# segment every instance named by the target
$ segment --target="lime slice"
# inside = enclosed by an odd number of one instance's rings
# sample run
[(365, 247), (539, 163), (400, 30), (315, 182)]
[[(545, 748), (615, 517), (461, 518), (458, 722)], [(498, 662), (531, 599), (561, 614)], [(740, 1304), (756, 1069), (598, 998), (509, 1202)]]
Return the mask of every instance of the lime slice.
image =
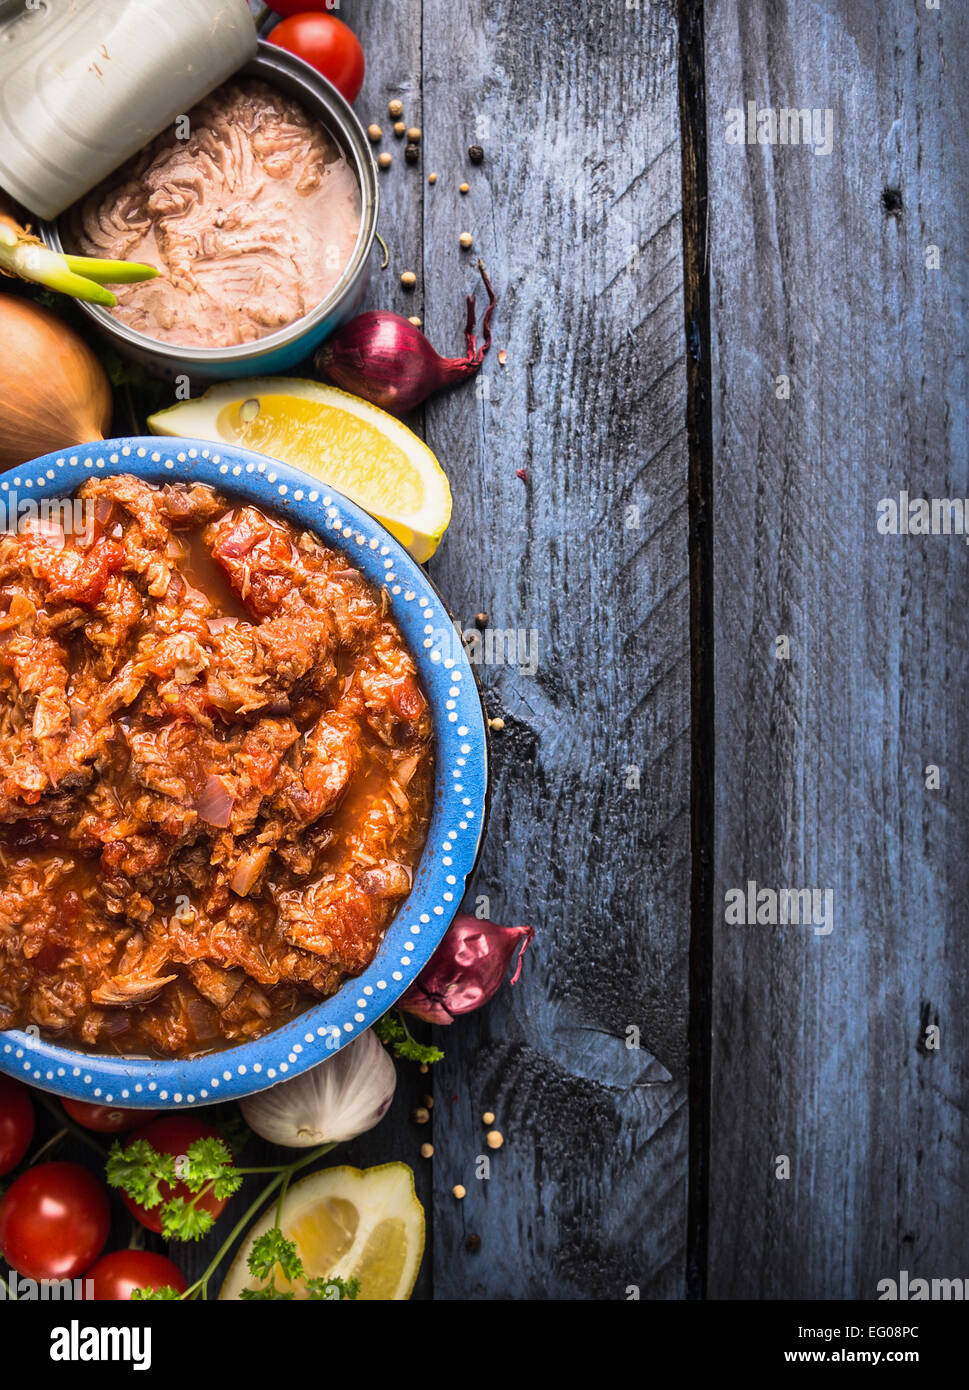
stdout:
[[(358, 1300), (404, 1301), (409, 1298), (419, 1271), (425, 1240), (424, 1212), (416, 1196), (412, 1169), (399, 1162), (362, 1170), (344, 1165), (322, 1170), (296, 1183), (286, 1195), (280, 1223), (284, 1236), (296, 1243), (307, 1277), (359, 1279)], [(251, 1229), (242, 1244), (220, 1292), (220, 1301), (239, 1300), (242, 1289), (258, 1286), (246, 1263), (252, 1242), (275, 1224), (277, 1210), (273, 1206)], [(292, 1287), (297, 1300), (305, 1297), (305, 1291), (299, 1282)], [(287, 1282), (277, 1273), (277, 1288), (288, 1289)]]
[(432, 556), (451, 518), (451, 493), (446, 475), (432, 451), (415, 434), (394, 417), (358, 397), (314, 381), (280, 377), (234, 381), (214, 386), (201, 397), (177, 404), (148, 418), (149, 428), (157, 435), (190, 437), (241, 446), (300, 467), (353, 500), (386, 526), (420, 563)]

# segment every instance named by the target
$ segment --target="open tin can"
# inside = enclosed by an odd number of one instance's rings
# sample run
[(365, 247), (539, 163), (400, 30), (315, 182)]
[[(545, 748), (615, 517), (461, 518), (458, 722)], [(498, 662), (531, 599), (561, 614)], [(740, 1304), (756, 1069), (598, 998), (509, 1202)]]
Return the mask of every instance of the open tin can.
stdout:
[(52, 250), (63, 251), (57, 217), (231, 76), (260, 79), (298, 102), (325, 130), (347, 160), (360, 188), (361, 219), (353, 251), (336, 284), (310, 312), (266, 337), (230, 347), (200, 348), (159, 341), (119, 321), (106, 309), (80, 300), (78, 306), (116, 350), (163, 377), (206, 380), (283, 373), (305, 359), (329, 333), (356, 311), (366, 285), (369, 259), (376, 233), (378, 198), (376, 167), (364, 129), (344, 97), (311, 66), (276, 45), (259, 42), (246, 0), (47, 0), (0, 0), (0, 186), (42, 219), (35, 231)]
[[(206, 380), (285, 373), (306, 358), (326, 337), (356, 312), (366, 286), (369, 260), (376, 233), (379, 200), (376, 169), (366, 133), (346, 100), (328, 81), (302, 60), (275, 46), (260, 41), (257, 55), (235, 75), (260, 79), (294, 99), (321, 124), (347, 160), (358, 181), (361, 198), (361, 220), (353, 252), (338, 281), (324, 299), (307, 314), (268, 336), (243, 344), (217, 348), (199, 348), (158, 341), (122, 323), (103, 308), (83, 301), (78, 306), (123, 355), (136, 360), (153, 372), (171, 379), (181, 375)], [(51, 249), (63, 250), (57, 224), (52, 222), (39, 225), (38, 233)]]

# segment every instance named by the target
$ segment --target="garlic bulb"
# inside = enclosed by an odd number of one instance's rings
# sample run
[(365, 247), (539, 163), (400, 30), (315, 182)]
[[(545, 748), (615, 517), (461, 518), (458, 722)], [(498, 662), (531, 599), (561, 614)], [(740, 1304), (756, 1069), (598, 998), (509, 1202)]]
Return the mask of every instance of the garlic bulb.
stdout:
[(239, 1101), (248, 1126), (268, 1141), (288, 1147), (306, 1147), (347, 1141), (373, 1128), (388, 1110), (396, 1088), (395, 1064), (371, 1029), (327, 1060), (296, 1077)]

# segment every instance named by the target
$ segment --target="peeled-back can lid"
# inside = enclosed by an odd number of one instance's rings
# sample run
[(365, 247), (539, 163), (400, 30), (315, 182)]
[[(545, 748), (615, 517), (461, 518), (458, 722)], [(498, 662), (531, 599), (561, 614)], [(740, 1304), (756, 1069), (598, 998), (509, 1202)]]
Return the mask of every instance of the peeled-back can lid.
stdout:
[(0, 186), (37, 216), (51, 221), (257, 54), (257, 31), (246, 0), (95, 0), (0, 0)]

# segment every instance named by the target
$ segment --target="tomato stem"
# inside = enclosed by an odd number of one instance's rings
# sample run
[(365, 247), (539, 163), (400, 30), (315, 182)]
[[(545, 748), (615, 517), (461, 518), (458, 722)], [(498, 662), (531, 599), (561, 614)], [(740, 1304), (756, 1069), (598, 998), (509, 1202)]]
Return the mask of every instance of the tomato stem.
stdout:
[(34, 1166), (46, 1153), (57, 1145), (70, 1132), (66, 1127), (62, 1127), (56, 1133), (43, 1143), (29, 1159), (27, 1166)]
[(54, 1105), (42, 1091), (34, 1091), (35, 1098), (53, 1117), (61, 1128), (70, 1132), (72, 1136), (99, 1154), (103, 1162), (108, 1156), (107, 1150), (93, 1139), (90, 1133), (74, 1122), (65, 1112)]

